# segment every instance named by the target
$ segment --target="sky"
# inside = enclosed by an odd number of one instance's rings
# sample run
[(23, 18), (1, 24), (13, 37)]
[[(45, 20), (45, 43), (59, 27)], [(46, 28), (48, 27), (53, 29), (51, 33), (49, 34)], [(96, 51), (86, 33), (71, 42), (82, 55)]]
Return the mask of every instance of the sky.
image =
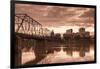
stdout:
[(78, 32), (78, 29), (82, 27), (86, 28), (86, 32), (87, 31), (91, 32), (92, 35), (94, 32), (94, 10), (95, 12), (94, 8), (90, 8), (78, 7), (59, 6), (42, 5), (26, 4), (16, 4), (15, 7), (15, 13), (24, 13), (28, 15), (33, 18), (33, 19), (37, 21), (41, 24), (42, 24), (42, 27), (48, 28), (50, 30), (54, 30), (55, 33), (62, 33), (66, 32), (67, 29), (71, 29), (72, 27), (73, 31), (74, 32)]

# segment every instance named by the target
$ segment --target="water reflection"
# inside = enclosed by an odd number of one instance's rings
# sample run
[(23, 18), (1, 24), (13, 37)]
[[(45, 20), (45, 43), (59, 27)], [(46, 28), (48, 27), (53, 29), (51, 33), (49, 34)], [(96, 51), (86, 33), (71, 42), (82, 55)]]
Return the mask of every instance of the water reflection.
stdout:
[[(85, 52), (86, 55), (85, 56), (81, 56), (80, 53), (80, 51), (68, 51), (70, 50), (66, 51), (68, 52), (64, 51), (64, 48), (67, 48), (65, 47), (60, 47), (61, 50), (59, 52), (55, 51), (54, 52), (53, 54), (49, 54), (48, 57), (47, 57), (41, 61), (37, 63), (40, 64), (45, 64), (49, 63), (47, 64), (54, 63), (61, 63), (72, 62), (76, 62), (89, 61), (93, 61), (94, 59), (93, 48), (89, 50), (91, 51)], [(69, 54), (69, 52), (70, 52), (70, 53)], [(92, 54), (91, 55), (91, 53), (92, 53)], [(49, 61), (49, 62), (48, 63), (48, 61)]]
[[(74, 62), (89, 61), (93, 61), (94, 59), (94, 44), (93, 43), (83, 42), (72, 42), (62, 43), (64, 44), (60, 43), (56, 43), (50, 42), (45, 45), (47, 46), (44, 46), (45, 44), (41, 42), (39, 42), (38, 47), (40, 47), (36, 49), (38, 49), (37, 52), (35, 48), (33, 52), (34, 54), (35, 59), (32, 58), (33, 60), (29, 62), (25, 63), (26, 64), (46, 64), (55, 63), (59, 63)], [(32, 56), (33, 56), (33, 55), (29, 55)]]

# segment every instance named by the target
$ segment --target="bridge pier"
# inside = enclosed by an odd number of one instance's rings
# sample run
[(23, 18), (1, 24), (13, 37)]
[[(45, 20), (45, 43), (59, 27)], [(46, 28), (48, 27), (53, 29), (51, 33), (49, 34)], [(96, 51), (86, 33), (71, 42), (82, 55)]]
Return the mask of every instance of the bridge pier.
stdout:
[(18, 66), (21, 65), (21, 55), (22, 57), (21, 48), (22, 42), (21, 38), (17, 38), (16, 36), (16, 40), (15, 51), (15, 63), (16, 65), (14, 66)]
[(35, 50), (36, 59), (37, 58), (39, 58), (42, 57), (40, 58), (45, 57), (46, 53), (46, 41), (44, 40), (40, 40), (38, 41), (37, 39), (36, 45), (34, 50)]
[(18, 36), (18, 38), (16, 35), (16, 41), (15, 50), (16, 48), (15, 53), (15, 62), (16, 66), (22, 65), (22, 53), (25, 52), (26, 52), (30, 51), (30, 49), (34, 50), (35, 55), (36, 59), (31, 63), (34, 64), (35, 64), (39, 61), (46, 57), (48, 49), (46, 48), (48, 48), (47, 43), (48, 41), (46, 39), (42, 40), (30, 39), (23, 38)]

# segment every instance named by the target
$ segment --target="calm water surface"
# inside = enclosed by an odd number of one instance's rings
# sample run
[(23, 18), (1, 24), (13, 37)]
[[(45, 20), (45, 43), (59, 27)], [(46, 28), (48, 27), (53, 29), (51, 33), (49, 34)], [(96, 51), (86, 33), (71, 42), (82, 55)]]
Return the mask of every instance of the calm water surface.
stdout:
[[(89, 61), (93, 61), (94, 59), (94, 44), (93, 43), (89, 43), (85, 42), (86, 43), (77, 42), (79, 43), (70, 43), (58, 44), (60, 43), (56, 44), (56, 43), (45, 44), (49, 46), (46, 46), (48, 47), (42, 48), (43, 47), (39, 48), (43, 50), (39, 50), (38, 48), (38, 51), (44, 51), (44, 49), (46, 53), (47, 53), (45, 57), (46, 58), (44, 58), (38, 62), (36, 63), (39, 64), (46, 64), (55, 63), (59, 63), (74, 62), (78, 62)], [(36, 56), (35, 49), (30, 48), (30, 51), (24, 52), (23, 50), (22, 55), (22, 64), (23, 64), (29, 61), (37, 59), (36, 58)], [(43, 53), (39, 54), (42, 56), (45, 54)]]

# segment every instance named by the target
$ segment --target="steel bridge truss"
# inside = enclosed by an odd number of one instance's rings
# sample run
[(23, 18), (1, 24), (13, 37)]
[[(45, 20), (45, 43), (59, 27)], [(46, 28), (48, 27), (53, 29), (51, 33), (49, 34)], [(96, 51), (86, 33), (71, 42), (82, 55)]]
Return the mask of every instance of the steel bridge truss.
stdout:
[(20, 33), (31, 35), (45, 36), (46, 36), (50, 35), (50, 31), (46, 28), (42, 28), (42, 25), (38, 22), (26, 14), (15, 14), (15, 32)]

